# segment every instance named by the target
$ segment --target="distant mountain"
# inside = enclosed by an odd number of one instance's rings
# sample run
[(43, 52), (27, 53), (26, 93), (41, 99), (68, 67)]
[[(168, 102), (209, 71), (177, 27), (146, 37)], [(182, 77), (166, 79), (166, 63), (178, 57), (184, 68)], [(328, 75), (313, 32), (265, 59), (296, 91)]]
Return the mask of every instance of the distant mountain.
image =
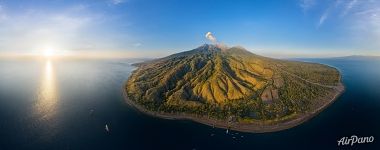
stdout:
[[(212, 122), (220, 122), (218, 126), (231, 128), (243, 131), (242, 126), (246, 125), (270, 123), (272, 128), (265, 130), (256, 126), (250, 126), (248, 130), (253, 132), (281, 130), (285, 126), (272, 126), (278, 123), (284, 123), (299, 118), (306, 118), (311, 116), (331, 102), (343, 89), (340, 83), (340, 75), (337, 69), (318, 64), (273, 59), (254, 54), (241, 47), (221, 47), (217, 45), (210, 45), (206, 44), (192, 50), (175, 54), (159, 59), (137, 64), (138, 68), (130, 76), (125, 86), (127, 99), (142, 111), (161, 116), (176, 118), (185, 118), (208, 124)], [(198, 119), (206, 117), (208, 121)]]
[(352, 55), (350, 56), (336, 57), (333, 59), (341, 59), (356, 60), (380, 60), (380, 56), (373, 56), (357, 55)]

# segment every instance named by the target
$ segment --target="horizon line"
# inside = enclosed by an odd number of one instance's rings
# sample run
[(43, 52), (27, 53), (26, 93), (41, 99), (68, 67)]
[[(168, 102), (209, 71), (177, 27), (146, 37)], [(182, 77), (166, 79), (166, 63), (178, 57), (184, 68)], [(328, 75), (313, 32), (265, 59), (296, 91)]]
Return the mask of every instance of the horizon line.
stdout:
[[(160, 56), (154, 55), (156, 56), (139, 56), (139, 55), (135, 53), (118, 51), (106, 52), (91, 52), (87, 51), (89, 52), (84, 52), (65, 54), (61, 54), (50, 56), (50, 58), (59, 59), (63, 59), (67, 58), (72, 59), (153, 59), (162, 58), (176, 53), (166, 54), (161, 53)], [(327, 53), (323, 54), (324, 53), (312, 54), (313, 53), (305, 54), (297, 54), (291, 53), (287, 54), (273, 53), (266, 53), (254, 52), (250, 50), (246, 50), (252, 53), (260, 55), (266, 57), (281, 59), (302, 58), (328, 58), (351, 57), (380, 57), (380, 55), (362, 54), (354, 54), (340, 55), (336, 55), (332, 56)], [(30, 53), (16, 53), (4, 52), (0, 52), (0, 58), (4, 59), (5, 58), (13, 58), (18, 59), (22, 58), (26, 59), (35, 58), (45, 58), (47, 57), (40, 54)], [(182, 52), (177, 52), (177, 53), (181, 53)]]

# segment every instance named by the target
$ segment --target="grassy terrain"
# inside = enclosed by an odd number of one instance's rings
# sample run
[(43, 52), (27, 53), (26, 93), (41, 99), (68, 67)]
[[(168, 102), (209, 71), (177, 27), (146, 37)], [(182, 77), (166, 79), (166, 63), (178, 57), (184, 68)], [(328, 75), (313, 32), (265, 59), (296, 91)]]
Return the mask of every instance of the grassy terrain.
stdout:
[(340, 77), (339, 72), (335, 69), (324, 65), (318, 64), (280, 60), (263, 57), (251, 53), (242, 48), (238, 47), (227, 48), (223, 49), (213, 45), (204, 45), (196, 49), (176, 54), (163, 58), (144, 63), (138, 64), (138, 69), (134, 71), (128, 80), (126, 86), (128, 97), (149, 110), (156, 111), (174, 113), (186, 113), (212, 117), (218, 119), (228, 119), (232, 117), (241, 122), (249, 122), (255, 120), (276, 120), (289, 118), (295, 114), (304, 113), (312, 110), (320, 106), (319, 98), (324, 96), (333, 90), (333, 86), (337, 85), (340, 81)]

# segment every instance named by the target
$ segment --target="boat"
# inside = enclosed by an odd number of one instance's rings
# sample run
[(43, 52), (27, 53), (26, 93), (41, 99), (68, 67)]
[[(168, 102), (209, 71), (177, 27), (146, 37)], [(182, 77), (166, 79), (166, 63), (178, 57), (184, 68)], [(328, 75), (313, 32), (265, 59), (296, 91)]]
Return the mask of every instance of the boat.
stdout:
[(107, 124), (105, 125), (105, 129), (108, 133), (109, 132), (109, 128)]

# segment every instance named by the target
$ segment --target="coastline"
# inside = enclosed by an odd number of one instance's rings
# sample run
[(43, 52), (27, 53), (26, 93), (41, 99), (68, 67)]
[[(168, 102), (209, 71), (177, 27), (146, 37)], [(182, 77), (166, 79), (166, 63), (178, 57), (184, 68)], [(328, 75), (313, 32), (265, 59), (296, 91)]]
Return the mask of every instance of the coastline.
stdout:
[(334, 90), (324, 97), (320, 99), (327, 101), (324, 104), (312, 112), (305, 113), (303, 114), (299, 114), (293, 118), (289, 120), (285, 121), (278, 121), (274, 123), (272, 122), (261, 121), (257, 121), (250, 123), (239, 123), (241, 122), (233, 123), (229, 123), (228, 121), (215, 119), (204, 116), (199, 116), (190, 114), (182, 113), (175, 114), (171, 113), (159, 112), (155, 112), (148, 110), (128, 98), (126, 86), (127, 80), (123, 85), (122, 89), (122, 93), (125, 100), (127, 104), (134, 108), (138, 111), (151, 116), (160, 118), (164, 119), (175, 120), (190, 120), (199, 123), (214, 127), (228, 129), (242, 132), (259, 133), (274, 132), (288, 129), (299, 125), (303, 123), (312, 118), (321, 112), (337, 100), (339, 96), (343, 93), (345, 89), (344, 85), (340, 82), (338, 85), (333, 88)]

